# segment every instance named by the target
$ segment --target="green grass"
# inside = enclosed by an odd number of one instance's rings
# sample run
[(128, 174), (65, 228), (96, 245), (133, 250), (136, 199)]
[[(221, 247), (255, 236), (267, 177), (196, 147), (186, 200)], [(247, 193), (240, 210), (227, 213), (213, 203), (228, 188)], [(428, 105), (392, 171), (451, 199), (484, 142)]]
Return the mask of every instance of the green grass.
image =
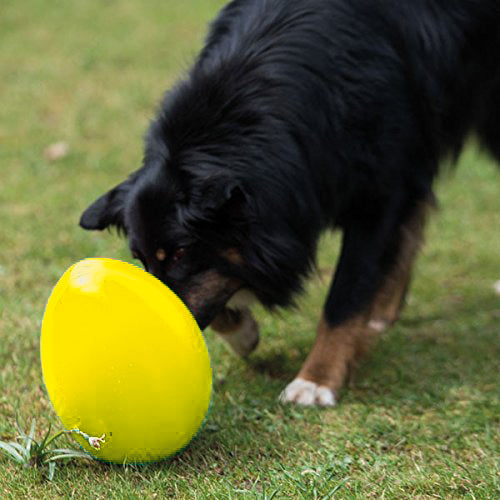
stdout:
[[(186, 451), (174, 459), (150, 466), (112, 466), (78, 459), (58, 468), (51, 482), (38, 469), (21, 467), (0, 454), (0, 497), (15, 498), (93, 497), (114, 498), (170, 497), (183, 498), (250, 498), (395, 497), (499, 498), (498, 451), (498, 338), (500, 319), (500, 297), (493, 292), (493, 283), (500, 278), (500, 181), (492, 160), (472, 146), (464, 154), (456, 173), (441, 181), (437, 188), (441, 206), (428, 230), (428, 242), (420, 258), (407, 309), (398, 325), (385, 335), (335, 409), (321, 410), (279, 406), (275, 400), (280, 390), (293, 378), (310, 347), (339, 239), (326, 236), (320, 250), (319, 267), (297, 309), (272, 316), (258, 309), (263, 343), (247, 363), (233, 357), (209, 331), (207, 335), (215, 371), (214, 400), (208, 422)], [(77, 228), (78, 215), (92, 200), (139, 165), (142, 153), (142, 136), (163, 91), (185, 70), (202, 42), (206, 24), (223, 2), (219, 0), (67, 1), (24, 0), (2, 3), (0, 22), (0, 95), (0, 378), (0, 440), (9, 441), (16, 436), (15, 418), (18, 413), (25, 428), (36, 417), (39, 440), (51, 423), (60, 428), (42, 383), (39, 356), (39, 332), (44, 306), (53, 285), (68, 266), (86, 256), (110, 256), (130, 260), (124, 242), (110, 234), (90, 234)], [(69, 154), (58, 161), (47, 161), (44, 156), (46, 146), (58, 141), (68, 142)]]

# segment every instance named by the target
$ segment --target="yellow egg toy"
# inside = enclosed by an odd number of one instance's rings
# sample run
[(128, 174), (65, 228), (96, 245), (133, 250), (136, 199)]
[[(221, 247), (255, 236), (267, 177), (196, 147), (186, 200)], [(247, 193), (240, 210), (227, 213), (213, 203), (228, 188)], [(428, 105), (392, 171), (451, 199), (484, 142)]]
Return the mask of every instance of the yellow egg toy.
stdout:
[(41, 344), (41, 358), (44, 381), (51, 401), (64, 427), (71, 432), (84, 449), (98, 459), (116, 463), (144, 463), (164, 459), (183, 449), (198, 431), (208, 413), (212, 388), (212, 373), (209, 355), (204, 339), (194, 318), (181, 300), (156, 278), (134, 265), (113, 259), (97, 258), (81, 261), (69, 268), (57, 283), (47, 303), (42, 325)]

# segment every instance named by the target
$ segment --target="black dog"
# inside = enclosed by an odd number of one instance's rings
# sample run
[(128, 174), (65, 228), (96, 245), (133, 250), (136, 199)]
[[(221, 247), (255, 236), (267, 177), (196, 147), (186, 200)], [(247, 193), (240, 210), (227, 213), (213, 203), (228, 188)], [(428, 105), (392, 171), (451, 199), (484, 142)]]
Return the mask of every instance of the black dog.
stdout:
[(115, 226), (127, 232), (131, 250), (147, 269), (175, 291), (186, 303), (203, 329), (211, 323), (243, 355), (250, 353), (259, 338), (256, 325), (246, 306), (227, 304), (237, 291), (248, 290), (268, 308), (288, 305), (313, 266), (319, 232), (334, 227), (343, 230), (343, 245), (314, 346), (297, 378), (282, 392), (282, 400), (306, 404), (333, 405), (349, 369), (370, 338), (396, 320), (405, 295), (432, 194), (431, 187), (443, 156), (457, 157), (469, 132), (476, 132), (485, 146), (500, 160), (500, 1), (492, 0), (235, 0), (224, 8), (212, 26), (206, 45), (186, 78), (167, 94), (147, 136), (144, 166), (93, 204), (82, 215), (81, 226), (89, 230)]

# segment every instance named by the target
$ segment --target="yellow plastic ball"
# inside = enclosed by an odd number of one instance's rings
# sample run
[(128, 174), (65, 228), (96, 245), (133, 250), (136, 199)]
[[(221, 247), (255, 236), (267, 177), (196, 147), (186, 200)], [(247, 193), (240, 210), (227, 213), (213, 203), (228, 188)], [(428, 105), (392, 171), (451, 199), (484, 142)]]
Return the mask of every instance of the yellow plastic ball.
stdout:
[[(57, 283), (47, 303), (42, 325), (41, 344), (41, 360), (45, 385), (54, 408), (65, 428), (74, 431), (74, 436), (86, 451), (101, 460), (118, 463), (141, 463), (162, 460), (183, 449), (198, 431), (206, 416), (210, 405), (212, 386), (212, 371), (207, 347), (196, 322), (181, 300), (156, 278), (134, 265), (117, 260), (97, 258), (83, 260), (69, 268)], [(87, 439), (103, 437), (103, 442)]]

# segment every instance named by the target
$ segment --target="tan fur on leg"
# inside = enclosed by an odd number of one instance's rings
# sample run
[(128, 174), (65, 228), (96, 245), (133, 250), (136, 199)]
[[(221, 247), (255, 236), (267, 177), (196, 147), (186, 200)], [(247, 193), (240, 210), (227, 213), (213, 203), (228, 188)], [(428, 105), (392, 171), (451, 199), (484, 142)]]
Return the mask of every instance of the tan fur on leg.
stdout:
[(339, 390), (342, 386), (356, 360), (359, 340), (366, 328), (366, 315), (361, 315), (341, 325), (330, 327), (324, 318), (320, 322), (315, 343), (296, 379), (282, 392), (280, 399), (284, 402), (294, 402), (298, 404), (328, 406), (335, 404)]

